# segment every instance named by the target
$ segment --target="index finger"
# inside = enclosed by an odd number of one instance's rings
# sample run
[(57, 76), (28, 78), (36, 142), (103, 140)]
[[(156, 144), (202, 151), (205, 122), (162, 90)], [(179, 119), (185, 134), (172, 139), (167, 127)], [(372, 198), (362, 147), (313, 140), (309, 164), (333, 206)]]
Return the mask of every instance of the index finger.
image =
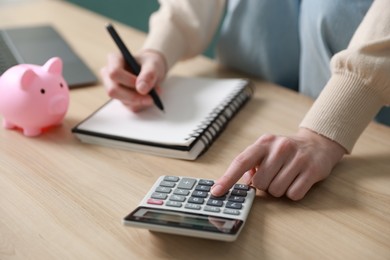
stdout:
[(226, 171), (223, 176), (216, 180), (215, 185), (212, 187), (211, 192), (213, 196), (222, 196), (241, 178), (244, 173), (258, 165), (259, 165), (263, 158), (265, 153), (264, 150), (255, 143), (247, 148), (240, 154), (235, 158)]
[(124, 60), (123, 60), (122, 56), (116, 53), (115, 53), (108, 55), (108, 59), (107, 70), (110, 78), (118, 84), (122, 86), (127, 87), (134, 88), (135, 86), (136, 81), (137, 77), (125, 68)]

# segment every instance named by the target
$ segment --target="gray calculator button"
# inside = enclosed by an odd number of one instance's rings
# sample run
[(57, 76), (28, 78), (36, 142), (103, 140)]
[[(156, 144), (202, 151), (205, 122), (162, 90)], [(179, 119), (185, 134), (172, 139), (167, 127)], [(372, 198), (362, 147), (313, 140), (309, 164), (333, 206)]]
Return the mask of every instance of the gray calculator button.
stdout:
[(220, 208), (219, 207), (209, 206), (206, 205), (204, 208), (205, 211), (214, 212), (220, 212)]
[(220, 200), (210, 199), (207, 201), (207, 205), (211, 206), (222, 207), (223, 205), (223, 201)]
[(204, 203), (204, 199), (202, 198), (194, 197), (190, 197), (188, 200), (188, 202), (196, 204), (202, 204)]
[(176, 185), (175, 184), (174, 182), (166, 181), (161, 181), (160, 186), (162, 186), (172, 188)]
[(208, 195), (208, 193), (203, 191), (194, 191), (191, 196), (195, 197), (206, 198)]
[(177, 182), (179, 179), (179, 177), (175, 176), (165, 176), (164, 179), (164, 181)]
[(201, 185), (205, 185), (210, 186), (214, 185), (214, 181), (213, 180), (209, 180), (201, 179), (198, 184)]
[(231, 209), (226, 208), (223, 212), (223, 213), (233, 215), (240, 215), (240, 211), (239, 210)]
[(177, 195), (181, 195), (186, 196), (191, 192), (189, 190), (177, 189), (175, 189), (173, 193)]
[(194, 190), (201, 191), (209, 192), (211, 188), (211, 186), (203, 185), (198, 185), (194, 188), (196, 189)]
[(194, 188), (193, 187), (196, 182), (196, 180), (195, 179), (187, 178), (182, 178), (179, 183), (177, 188), (190, 190), (190, 189)]
[(169, 193), (171, 192), (171, 188), (159, 186), (160, 187), (157, 187), (155, 191), (157, 192), (164, 193)]
[(226, 199), (226, 195), (220, 196), (221, 197), (216, 197), (212, 195), (211, 194), (210, 199), (219, 200), (225, 200)]
[(228, 201), (242, 203), (244, 203), (245, 199), (245, 197), (235, 196), (230, 196), (228, 199)]
[(169, 198), (169, 200), (174, 201), (184, 202), (186, 198), (186, 197), (179, 195), (171, 195)]
[(249, 189), (249, 185), (241, 184), (235, 184), (234, 187), (234, 189), (241, 190), (243, 190), (248, 191)]
[(231, 191), (231, 195), (234, 196), (240, 196), (245, 197), (247, 196), (247, 192), (248, 191), (235, 189)]
[(166, 200), (165, 199), (167, 198), (167, 194), (155, 192), (151, 195), (151, 198), (158, 199)]
[(243, 204), (239, 203), (228, 201), (226, 204), (226, 208), (239, 209), (243, 208), (242, 207), (242, 205)]
[(166, 204), (166, 206), (177, 207), (182, 207), (182, 203), (181, 202), (173, 201), (167, 201)]
[(200, 210), (201, 208), (201, 206), (197, 204), (187, 203), (185, 206), (185, 208), (189, 209)]

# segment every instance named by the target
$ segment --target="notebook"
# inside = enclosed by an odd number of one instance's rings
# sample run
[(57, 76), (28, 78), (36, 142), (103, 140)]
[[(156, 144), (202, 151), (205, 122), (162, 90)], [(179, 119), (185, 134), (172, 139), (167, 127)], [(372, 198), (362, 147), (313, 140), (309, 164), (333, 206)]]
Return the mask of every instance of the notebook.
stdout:
[(110, 100), (91, 115), (74, 127), (72, 131), (82, 142), (121, 148), (154, 155), (181, 159), (194, 160), (204, 153), (222, 132), (234, 116), (250, 98), (253, 93), (252, 85), (248, 79), (226, 79), (204, 78), (170, 76), (162, 85), (162, 92), (160, 97), (164, 105), (165, 112), (160, 111), (157, 107), (152, 107), (140, 112), (135, 113), (130, 111), (119, 101), (114, 99)]
[(71, 88), (93, 84), (97, 82), (97, 78), (94, 74), (79, 56), (75, 52), (60, 34), (50, 25), (37, 25), (35, 26), (29, 26), (6, 28), (0, 29), (0, 75), (12, 66), (24, 63), (42, 65), (49, 59), (56, 56), (61, 58), (63, 62), (63, 75), (69, 86)]

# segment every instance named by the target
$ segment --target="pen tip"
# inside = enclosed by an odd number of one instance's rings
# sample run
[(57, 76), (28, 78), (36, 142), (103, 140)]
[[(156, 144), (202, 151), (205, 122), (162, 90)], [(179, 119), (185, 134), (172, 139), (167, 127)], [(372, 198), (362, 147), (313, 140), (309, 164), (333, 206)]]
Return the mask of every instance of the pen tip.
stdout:
[(156, 102), (155, 103), (158, 108), (163, 112), (165, 113), (164, 107), (159, 99), (154, 101)]

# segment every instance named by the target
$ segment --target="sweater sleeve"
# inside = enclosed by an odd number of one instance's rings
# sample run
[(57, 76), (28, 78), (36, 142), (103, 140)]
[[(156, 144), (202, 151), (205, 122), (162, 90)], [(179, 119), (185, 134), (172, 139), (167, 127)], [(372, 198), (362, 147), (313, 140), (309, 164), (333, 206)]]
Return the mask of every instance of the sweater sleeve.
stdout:
[(333, 57), (331, 61), (332, 76), (322, 92), (304, 118), (300, 125), (339, 143), (350, 153), (360, 135), (382, 107), (390, 104), (390, 0), (375, 0), (355, 33), (347, 49), (340, 52)]
[(199, 54), (207, 47), (216, 31), (223, 14), (225, 4), (225, 0), (159, 0), (160, 4), (160, 9), (151, 15), (149, 22), (149, 32), (143, 47), (143, 49), (151, 49), (161, 52), (166, 58), (168, 69), (172, 67), (174, 63), (181, 59), (185, 59), (190, 58)]

